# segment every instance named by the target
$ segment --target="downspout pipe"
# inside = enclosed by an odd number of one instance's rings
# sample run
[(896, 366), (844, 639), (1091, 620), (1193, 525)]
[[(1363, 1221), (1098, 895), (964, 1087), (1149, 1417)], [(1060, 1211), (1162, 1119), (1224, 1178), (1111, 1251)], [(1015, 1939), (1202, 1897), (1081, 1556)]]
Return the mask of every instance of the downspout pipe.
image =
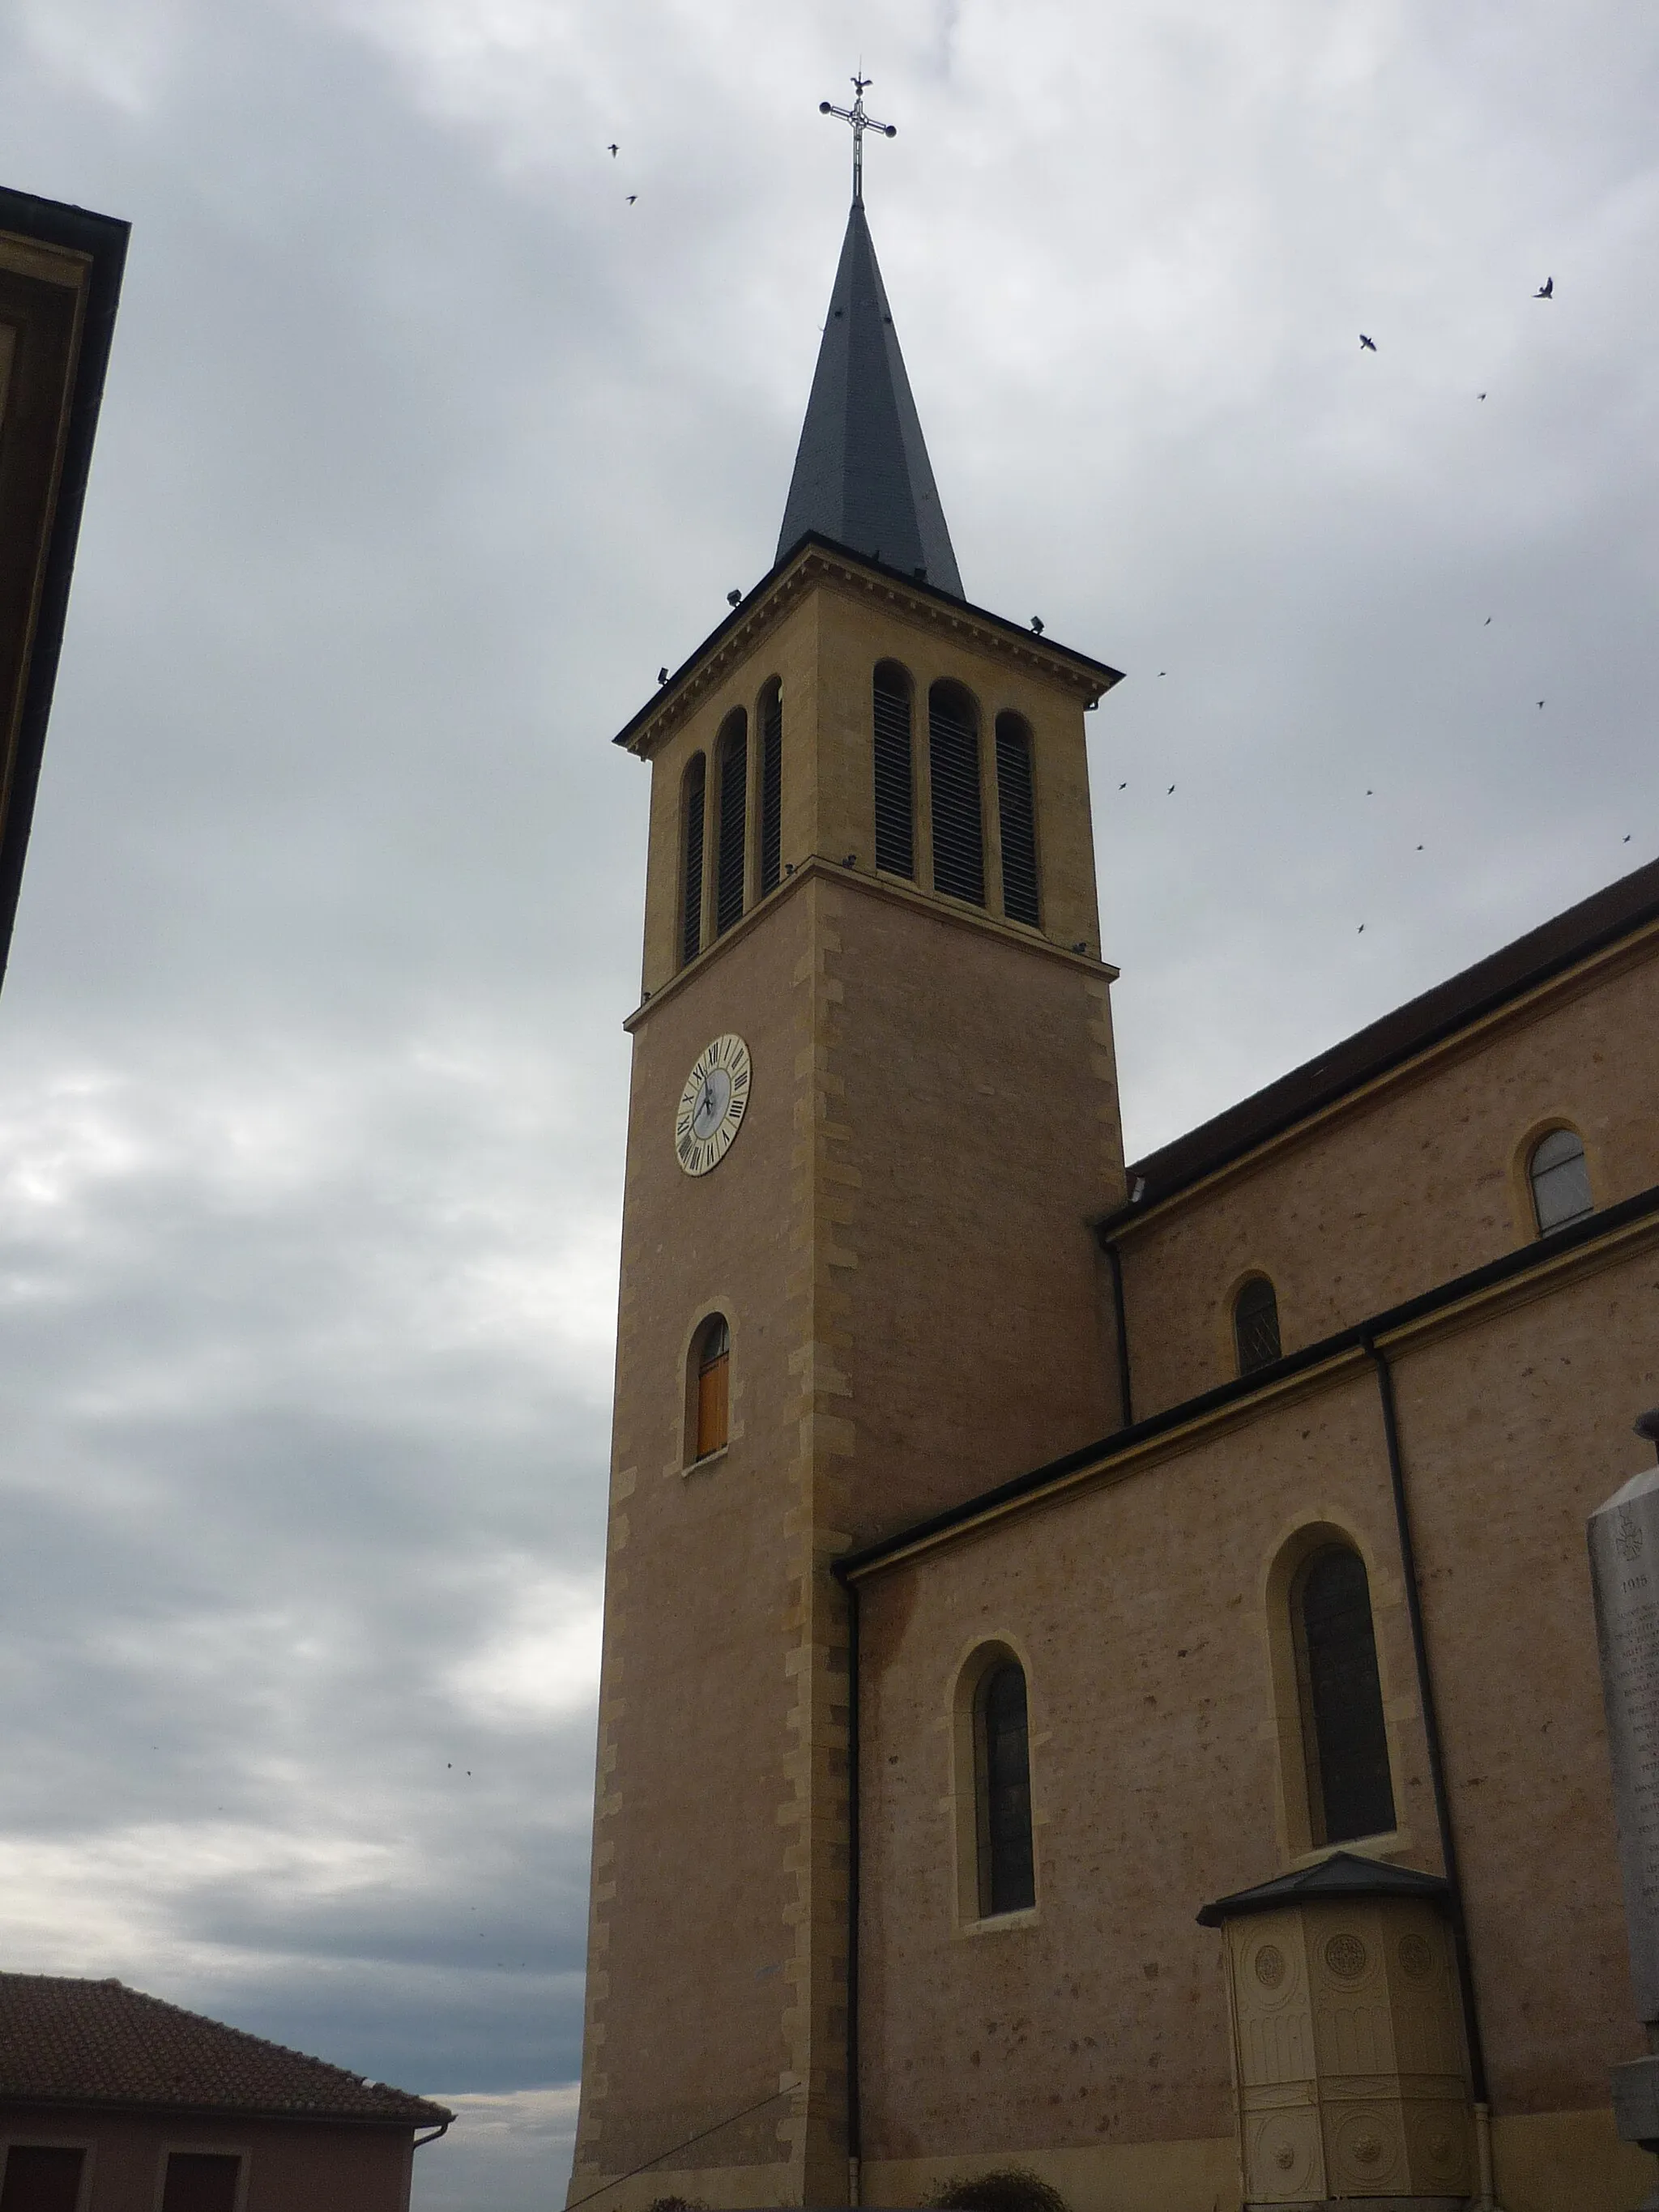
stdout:
[(837, 1573), (847, 1602), (848, 1672), (848, 1934), (846, 2042), (847, 2109), (849, 2204), (855, 2207), (861, 2203), (861, 2112), (860, 2056), (860, 1607), (858, 1586)]
[(1131, 1370), (1122, 1262), (1120, 1249), (1101, 1223), (1094, 1224), (1097, 1240), (1107, 1260), (1112, 1281), (1117, 1372), (1121, 1401), (1121, 1427), (1127, 1429), (1133, 1425)]
[(1440, 1851), (1449, 1892), (1450, 1917), (1475, 2115), (1479, 2175), (1478, 2194), (1472, 2203), (1477, 2212), (1494, 2212), (1490, 2127), (1490, 2097), (1484, 2045), (1474, 1987), (1462, 1876), (1447, 1784), (1443, 1741), (1427, 1648), (1418, 1567), (1403, 1461), (1392, 1366), (1368, 1328), (1360, 1339), (1376, 1376), (1396, 1531)]

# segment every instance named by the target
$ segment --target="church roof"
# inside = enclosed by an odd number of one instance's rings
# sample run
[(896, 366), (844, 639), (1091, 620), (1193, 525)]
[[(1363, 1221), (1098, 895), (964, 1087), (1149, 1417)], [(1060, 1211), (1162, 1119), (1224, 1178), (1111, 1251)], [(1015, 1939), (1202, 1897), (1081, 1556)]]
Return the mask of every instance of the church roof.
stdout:
[(855, 199), (850, 211), (778, 544), (779, 562), (811, 531), (909, 575), (922, 574), (927, 581), (960, 599), (962, 585), (861, 200)]
[(446, 2124), (454, 2118), (445, 2107), (129, 1989), (120, 1982), (0, 1972), (0, 2100), (88, 2105), (112, 2105), (416, 2127)]
[(1450, 1897), (1449, 1885), (1443, 1878), (1339, 1850), (1313, 1866), (1226, 1896), (1204, 1906), (1197, 1915), (1198, 1925), (1216, 1928), (1230, 1919), (1321, 1900), (1385, 1898), (1422, 1899), (1443, 1906)]
[(1592, 954), (1659, 919), (1659, 860), (1634, 871), (1366, 1027), (1323, 1054), (1128, 1167), (1129, 1188), (1140, 1195), (1100, 1225), (1109, 1233), (1123, 1230), (1150, 1208), (1450, 1035), (1479, 1021)]

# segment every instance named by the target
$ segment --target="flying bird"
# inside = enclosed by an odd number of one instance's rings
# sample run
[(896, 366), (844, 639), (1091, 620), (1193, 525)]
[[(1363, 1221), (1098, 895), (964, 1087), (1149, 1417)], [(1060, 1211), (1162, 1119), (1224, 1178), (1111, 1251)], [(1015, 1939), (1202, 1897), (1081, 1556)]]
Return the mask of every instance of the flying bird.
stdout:
[(1166, 675), (1167, 672), (1164, 670), (1160, 670), (1158, 673), (1160, 678)]
[(1120, 783), (1120, 791), (1127, 790), (1127, 781)]
[(1477, 396), (1480, 401), (1484, 401), (1487, 396), (1486, 392), (1481, 392)]
[(619, 149), (617, 143), (611, 143), (609, 146), (608, 149), (613, 159), (617, 156)]
[(1363, 923), (1358, 926), (1357, 933), (1363, 933), (1365, 927)]
[(1374, 351), (1377, 349), (1374, 342), (1368, 335), (1362, 333), (1359, 336), (1359, 343), (1362, 349)]
[(1553, 277), (1548, 276), (1543, 285), (1535, 291), (1534, 297), (1539, 299), (1553, 299)]
[(1541, 709), (1546, 702), (1541, 699), (1537, 702), (1538, 708)]
[(1172, 795), (1176, 787), (1172, 784), (1168, 789), (1166, 795)]
[(635, 193), (626, 196), (628, 204), (632, 205), (635, 204), (638, 197)]
[(1485, 619), (1484, 626), (1490, 626), (1492, 618), (1489, 617)]

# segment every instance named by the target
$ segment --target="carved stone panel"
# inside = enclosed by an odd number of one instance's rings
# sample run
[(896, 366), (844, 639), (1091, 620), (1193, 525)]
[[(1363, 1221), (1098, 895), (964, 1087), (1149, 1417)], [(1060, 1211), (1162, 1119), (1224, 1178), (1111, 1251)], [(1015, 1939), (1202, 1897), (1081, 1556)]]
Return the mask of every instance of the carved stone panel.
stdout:
[(1455, 1965), (1446, 1923), (1432, 1905), (1415, 1899), (1368, 1897), (1310, 1902), (1230, 1921), (1227, 1935), (1246, 2206), (1303, 2207), (1335, 2199), (1373, 2199), (1425, 2208), (1462, 2196), (1473, 2185), (1471, 2118)]

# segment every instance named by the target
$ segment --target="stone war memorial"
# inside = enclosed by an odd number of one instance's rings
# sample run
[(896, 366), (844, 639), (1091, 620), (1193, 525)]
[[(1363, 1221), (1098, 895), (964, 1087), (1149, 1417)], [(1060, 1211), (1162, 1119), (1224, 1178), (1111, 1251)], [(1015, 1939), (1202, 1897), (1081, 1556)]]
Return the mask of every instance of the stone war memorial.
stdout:
[[(583, 2069), (572, 2207), (977, 2206), (980, 2212), (1631, 2211), (1652, 2188), (1656, 2117), (1643, 2023), (1656, 2020), (1652, 1615), (1621, 1583), (1659, 1568), (1653, 1491), (1624, 1491), (1632, 1414), (1659, 1399), (1659, 865), (1614, 881), (1153, 1152), (1126, 1159), (1085, 740), (1112, 744), (1110, 636), (1071, 643), (975, 602), (934, 476), (862, 192), (866, 82), (846, 110), (860, 166), (772, 568), (617, 734), (650, 782), (641, 992), (634, 1009)], [(1608, 1705), (1584, 1529), (1593, 1516)]]
[[(1614, 2069), (1613, 2104), (1620, 2136), (1659, 2155), (1659, 1463), (1634, 1476), (1589, 1518), (1589, 1535), (1635, 2009), (1644, 2027), (1650, 2054)], [(1638, 1420), (1637, 1431), (1659, 1447), (1659, 1407)], [(1659, 2207), (1659, 2187), (1643, 2207)]]

